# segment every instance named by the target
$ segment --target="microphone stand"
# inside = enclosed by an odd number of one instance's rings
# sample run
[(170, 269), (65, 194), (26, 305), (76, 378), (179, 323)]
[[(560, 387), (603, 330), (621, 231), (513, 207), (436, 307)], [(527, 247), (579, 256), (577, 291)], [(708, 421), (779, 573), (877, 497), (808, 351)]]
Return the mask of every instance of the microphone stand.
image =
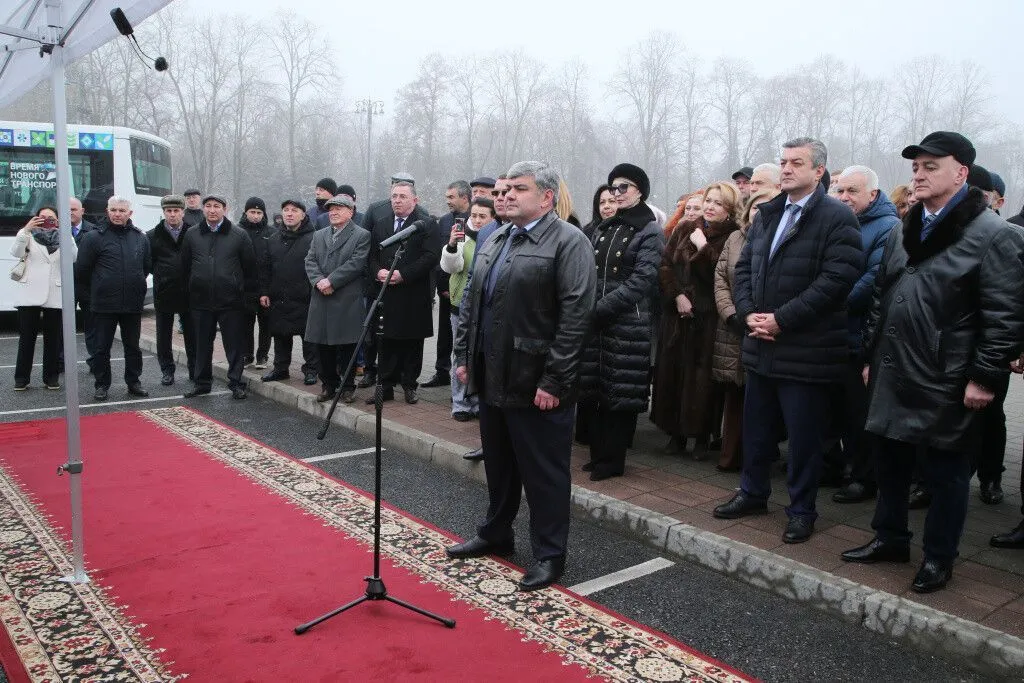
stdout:
[[(455, 620), (443, 617), (396, 598), (389, 594), (380, 575), (381, 499), (382, 469), (382, 428), (383, 396), (382, 373), (378, 371), (375, 388), (375, 466), (373, 575), (363, 578), (367, 583), (365, 593), (356, 599), (308, 622), (295, 627), (294, 632), (299, 636), (319, 623), (338, 615), (366, 601), (388, 601), (439, 622), (449, 628), (455, 628)], [(398, 246), (386, 278), (370, 308), (364, 321), (361, 334), (342, 378), (343, 383), (352, 371), (375, 314), (377, 314), (377, 348), (380, 349), (384, 331), (383, 297), (405, 247), (404, 240)], [(317, 437), (318, 441), (323, 440), (331, 424), (331, 418), (337, 406), (342, 391), (338, 389)]]

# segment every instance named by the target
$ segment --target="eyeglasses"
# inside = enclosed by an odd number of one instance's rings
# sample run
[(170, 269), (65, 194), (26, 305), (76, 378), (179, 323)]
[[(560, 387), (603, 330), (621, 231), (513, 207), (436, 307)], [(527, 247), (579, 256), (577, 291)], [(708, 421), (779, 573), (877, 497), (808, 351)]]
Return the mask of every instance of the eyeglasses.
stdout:
[(609, 191), (613, 194), (624, 194), (632, 187), (638, 187), (631, 183), (624, 182), (619, 184), (611, 186)]

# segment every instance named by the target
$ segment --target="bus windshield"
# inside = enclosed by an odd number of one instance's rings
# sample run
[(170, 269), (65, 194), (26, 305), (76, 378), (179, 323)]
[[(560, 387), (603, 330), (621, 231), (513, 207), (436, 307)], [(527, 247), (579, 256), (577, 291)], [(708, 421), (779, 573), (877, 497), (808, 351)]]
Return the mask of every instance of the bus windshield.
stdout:
[(171, 193), (171, 169), (170, 150), (164, 145), (151, 141), (131, 136), (130, 142), (135, 188), (136, 194), (162, 197)]

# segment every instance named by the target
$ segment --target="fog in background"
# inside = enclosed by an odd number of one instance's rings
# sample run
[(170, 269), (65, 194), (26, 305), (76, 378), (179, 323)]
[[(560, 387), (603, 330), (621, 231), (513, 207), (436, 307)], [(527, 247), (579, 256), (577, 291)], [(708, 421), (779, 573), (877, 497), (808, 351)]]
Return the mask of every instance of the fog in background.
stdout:
[[(825, 140), (832, 172), (857, 162), (877, 169), (886, 190), (910, 177), (899, 150), (935, 129), (958, 130), (974, 140), (981, 164), (1003, 176), (1008, 188), (1005, 215), (1016, 213), (1024, 200), (1024, 61), (1014, 54), (1024, 15), (1024, 2), (987, 2), (981, 10), (960, 2), (758, 3), (743, 1), (700, 4), (564, 0), (521, 7), (469, 3), (459, 13), (437, 3), (327, 3), (310, 1), (222, 0), (215, 5), (179, 0), (136, 29), (144, 51), (170, 59), (169, 73), (148, 71), (120, 39), (69, 68), (69, 122), (132, 126), (161, 135), (173, 143), (175, 189), (194, 186), (227, 194), (237, 215), (246, 197), (259, 194), (272, 205), (291, 195), (311, 199), (314, 183), (325, 175), (356, 187), (361, 208), (385, 194), (388, 175), (401, 169), (415, 174), (421, 199), (433, 213), (444, 212), (443, 191), (449, 181), (502, 173), (514, 161), (535, 157), (553, 162), (569, 183), (580, 219), (589, 221), (591, 193), (615, 163), (628, 160), (644, 167), (652, 179), (652, 201), (670, 212), (678, 196), (745, 166), (778, 159), (780, 142), (802, 134)], [(45, 84), (0, 113), (4, 119), (50, 120), (49, 96)]]

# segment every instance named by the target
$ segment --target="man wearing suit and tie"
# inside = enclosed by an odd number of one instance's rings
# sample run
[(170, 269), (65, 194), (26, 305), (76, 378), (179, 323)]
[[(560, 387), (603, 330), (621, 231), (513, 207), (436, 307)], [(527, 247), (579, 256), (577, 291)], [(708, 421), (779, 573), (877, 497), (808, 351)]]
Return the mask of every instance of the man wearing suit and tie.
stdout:
[(560, 219), (554, 211), (560, 176), (544, 162), (519, 162), (509, 170), (506, 212), (511, 224), (498, 229), (476, 255), (469, 293), (464, 296), (455, 345), (456, 377), (468, 386), (467, 394), (480, 394), (480, 427), (489, 494), (488, 513), (473, 539), (447, 549), (448, 556), (459, 559), (514, 552), (512, 527), (524, 487), (530, 507), (531, 545), (535, 561), (519, 583), (521, 590), (536, 590), (556, 582), (564, 572), (570, 516), (570, 461), (580, 354), (590, 324), (596, 292), (596, 275), (591, 243), (579, 229)]
[[(372, 281), (371, 286), (374, 291), (386, 280), (390, 266), (399, 245), (395, 244), (385, 249), (380, 248), (381, 242), (417, 221), (424, 221), (424, 226), (405, 242), (404, 251), (388, 284), (383, 300), (384, 332), (379, 355), (379, 371), (385, 401), (394, 400), (394, 386), (401, 383), (406, 403), (417, 404), (418, 378), (422, 368), (424, 339), (433, 336), (431, 272), (439, 263), (441, 243), (436, 222), (418, 203), (414, 184), (401, 180), (392, 185), (389, 209), (367, 214), (365, 229), (371, 233), (368, 273)], [(375, 401), (372, 396), (367, 403)]]

